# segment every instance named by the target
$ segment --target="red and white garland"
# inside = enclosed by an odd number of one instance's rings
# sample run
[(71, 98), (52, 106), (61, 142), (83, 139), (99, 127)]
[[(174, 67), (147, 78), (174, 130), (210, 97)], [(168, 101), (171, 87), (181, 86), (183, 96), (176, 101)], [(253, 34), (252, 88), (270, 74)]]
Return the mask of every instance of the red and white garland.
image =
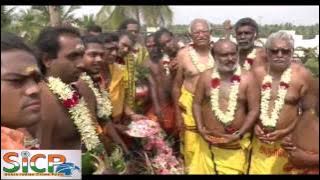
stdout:
[(288, 90), (290, 81), (291, 81), (291, 68), (287, 68), (283, 73), (280, 80), (280, 85), (279, 83), (277, 98), (274, 103), (274, 107), (271, 113), (270, 117), (268, 111), (269, 113), (270, 106), (269, 108), (270, 103), (272, 84), (272, 77), (268, 74), (264, 77), (261, 88), (261, 101), (260, 105), (261, 111), (260, 116), (261, 122), (264, 127), (275, 128), (278, 121), (280, 112), (283, 107), (284, 103), (284, 100)]
[(209, 50), (208, 56), (209, 60), (208, 58), (208, 63), (206, 64), (200, 63), (199, 60), (199, 56), (198, 54), (192, 46), (193, 45), (189, 45), (189, 54), (191, 58), (191, 60), (193, 64), (196, 68), (198, 72), (202, 72), (206, 70), (214, 67), (214, 60), (210, 52)]
[(212, 80), (211, 81), (211, 106), (212, 110), (217, 118), (220, 122), (227, 126), (231, 124), (231, 123), (234, 119), (235, 110), (236, 108), (238, 95), (240, 80), (241, 80), (240, 75), (241, 77), (241, 68), (242, 67), (238, 66), (235, 72), (230, 81), (232, 82), (231, 89), (229, 94), (228, 107), (225, 113), (220, 109), (219, 105), (219, 101), (220, 81), (220, 76), (216, 68), (214, 68), (211, 76)]
[(70, 86), (62, 82), (60, 78), (48, 77), (48, 86), (51, 91), (61, 100), (63, 104), (68, 110), (74, 123), (78, 130), (81, 136), (81, 139), (84, 143), (88, 151), (96, 150), (101, 145), (101, 141), (100, 141), (94, 124), (85, 100), (81, 98), (79, 93), (71, 88)]
[(248, 54), (246, 59), (243, 65), (243, 68), (248, 71), (250, 70), (254, 60), (256, 57), (256, 48), (255, 48), (249, 53), (251, 54)]
[[(97, 101), (97, 116), (102, 119), (109, 119), (109, 117), (112, 113), (112, 105), (109, 97), (109, 93), (106, 90), (100, 90), (95, 87), (92, 78), (85, 73), (82, 73), (80, 77), (83, 81), (85, 81), (94, 93)], [(99, 92), (101, 91), (101, 93)]]

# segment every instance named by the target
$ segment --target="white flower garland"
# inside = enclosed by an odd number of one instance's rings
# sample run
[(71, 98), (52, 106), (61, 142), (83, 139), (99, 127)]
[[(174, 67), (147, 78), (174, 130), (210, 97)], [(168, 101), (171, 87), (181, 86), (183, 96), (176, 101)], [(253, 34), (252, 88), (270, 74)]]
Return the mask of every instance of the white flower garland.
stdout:
[(248, 71), (251, 69), (251, 65), (253, 62), (250, 63), (248, 59), (253, 60), (256, 58), (256, 48), (254, 48), (247, 56), (247, 57), (243, 65), (243, 68)]
[(68, 85), (62, 82), (60, 78), (49, 77), (48, 80), (48, 86), (53, 93), (57, 95), (59, 99), (63, 101), (63, 102), (70, 101), (72, 102), (72, 106), (69, 107), (68, 110), (74, 123), (78, 130), (81, 136), (81, 139), (84, 143), (88, 151), (95, 150), (101, 143), (97, 134), (95, 126), (93, 123), (89, 110), (86, 103), (83, 98), (79, 98), (79, 102), (74, 102), (75, 91), (71, 89), (70, 85)]
[(101, 90), (101, 93), (100, 93), (98, 88), (95, 87), (93, 82), (90, 76), (89, 77), (86, 73), (82, 73), (80, 77), (83, 81), (85, 81), (94, 93), (97, 101), (97, 116), (100, 118), (105, 119), (109, 119), (109, 117), (112, 113), (112, 105), (109, 97), (109, 93), (105, 90)]
[(219, 100), (220, 80), (220, 76), (216, 68), (213, 69), (213, 72), (211, 76), (212, 77), (212, 81), (216, 81), (216, 88), (214, 84), (211, 90), (211, 104), (212, 110), (215, 114), (218, 120), (227, 126), (231, 124), (231, 123), (234, 119), (235, 110), (236, 108), (239, 88), (241, 71), (241, 68), (238, 64), (238, 66), (234, 75), (232, 76), (237, 78), (231, 80), (232, 82), (231, 89), (229, 94), (228, 107), (226, 111), (226, 112), (221, 111), (219, 105)]
[(197, 72), (202, 72), (206, 70), (214, 67), (214, 60), (209, 50), (208, 57), (209, 57), (208, 62), (207, 64), (203, 64), (199, 62), (199, 56), (198, 54), (192, 46), (190, 44), (189, 48), (189, 52), (191, 59), (191, 60), (193, 64), (196, 68), (199, 71)]
[(271, 94), (272, 84), (272, 78), (268, 73), (264, 78), (262, 84), (261, 102), (260, 105), (261, 110), (260, 117), (262, 125), (265, 127), (275, 128), (278, 121), (280, 112), (284, 104), (284, 100), (291, 80), (291, 68), (287, 68), (284, 72), (281, 77), (279, 86), (278, 91), (277, 98), (274, 103), (274, 107), (271, 113), (270, 117), (268, 113), (270, 106), (269, 108)]

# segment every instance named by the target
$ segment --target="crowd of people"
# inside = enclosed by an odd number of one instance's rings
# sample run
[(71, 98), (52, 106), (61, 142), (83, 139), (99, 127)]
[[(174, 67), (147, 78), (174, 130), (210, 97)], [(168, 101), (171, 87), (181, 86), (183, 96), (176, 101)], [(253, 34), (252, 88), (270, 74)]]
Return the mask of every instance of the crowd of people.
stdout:
[(281, 31), (270, 34), (265, 45), (261, 47), (256, 46), (255, 41), (259, 38), (258, 24), (252, 18), (242, 18), (236, 22), (233, 28), (237, 42), (233, 42), (226, 36), (213, 43), (211, 39), (212, 31), (209, 21), (202, 19), (195, 19), (191, 22), (188, 30), (190, 42), (182, 42), (166, 27), (141, 38), (140, 25), (135, 19), (124, 20), (117, 32), (103, 32), (99, 26), (90, 27), (83, 35), (75, 27), (67, 26), (47, 27), (41, 31), (33, 47), (27, 46), (23, 39), (11, 33), (1, 31), (1, 149), (81, 149), (84, 155), (92, 154), (106, 162), (117, 148), (123, 152), (120, 158), (126, 168), (120, 170), (112, 163), (94, 170), (93, 174), (137, 174), (134, 163), (137, 158), (136, 152), (138, 148), (136, 139), (127, 135), (128, 125), (133, 122), (148, 120), (157, 122), (172, 142), (170, 145), (177, 159), (181, 159), (185, 174), (319, 174), (319, 84), (308, 69), (299, 63), (292, 61), (294, 50), (294, 41), (290, 34)]

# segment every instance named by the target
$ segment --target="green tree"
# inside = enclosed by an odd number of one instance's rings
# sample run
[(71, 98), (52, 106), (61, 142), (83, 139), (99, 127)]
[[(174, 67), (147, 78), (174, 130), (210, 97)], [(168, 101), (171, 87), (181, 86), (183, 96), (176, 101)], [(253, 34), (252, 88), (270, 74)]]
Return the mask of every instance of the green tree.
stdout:
[(317, 77), (319, 77), (319, 58), (317, 52), (316, 54), (317, 48), (318, 47), (311, 48), (297, 47), (296, 50), (303, 51), (304, 53), (303, 57), (299, 57), (304, 65)]
[(173, 12), (169, 6), (103, 6), (98, 13), (96, 17), (97, 24), (98, 24), (107, 30), (116, 30), (123, 21), (128, 18), (133, 18), (137, 20), (141, 25), (145, 24), (148, 26), (164, 26), (172, 24)]
[(13, 23), (11, 28), (13, 32), (17, 33), (18, 34), (29, 42), (33, 42), (39, 33), (41, 29), (45, 27), (48, 23), (48, 22), (45, 16), (43, 16), (41, 11), (30, 8), (31, 9), (21, 10), (17, 15), (19, 20), (18, 20)]
[(89, 14), (91, 15), (85, 15), (80, 19), (79, 19), (78, 23), (79, 27), (84, 28), (85, 28), (89, 26), (95, 25), (95, 15), (93, 14)]
[[(74, 11), (79, 9), (82, 7), (78, 6), (75, 6), (73, 5), (68, 7), (66, 6), (57, 6), (60, 17), (61, 22), (64, 23), (70, 23), (75, 24), (79, 22), (79, 19), (74, 16)], [(50, 19), (50, 17), (49, 6), (32, 6), (31, 9), (33, 9), (41, 11), (43, 13), (42, 15), (42, 17), (43, 15), (47, 22), (46, 24), (49, 25)]]
[(10, 25), (13, 20), (13, 13), (15, 9), (16, 8), (12, 8), (8, 9), (7, 7), (3, 6), (1, 6), (1, 30), (7, 30), (8, 26), (10, 26)]

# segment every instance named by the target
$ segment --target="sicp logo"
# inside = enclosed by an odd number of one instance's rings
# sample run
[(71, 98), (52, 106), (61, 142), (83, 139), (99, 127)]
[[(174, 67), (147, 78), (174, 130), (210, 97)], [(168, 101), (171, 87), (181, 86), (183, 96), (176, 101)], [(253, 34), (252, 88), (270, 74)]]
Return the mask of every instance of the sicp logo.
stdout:
[(1, 179), (81, 179), (81, 150), (1, 150)]

